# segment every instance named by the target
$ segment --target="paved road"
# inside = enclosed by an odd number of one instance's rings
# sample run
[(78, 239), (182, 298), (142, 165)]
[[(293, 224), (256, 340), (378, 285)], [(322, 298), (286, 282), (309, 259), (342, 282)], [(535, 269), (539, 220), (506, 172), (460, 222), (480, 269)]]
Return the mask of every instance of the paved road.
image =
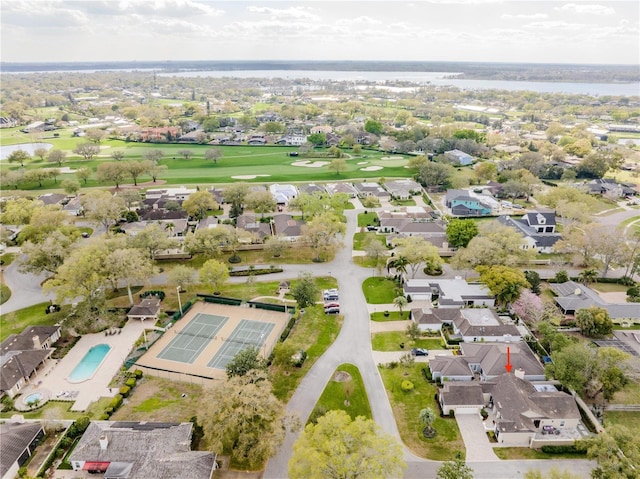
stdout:
[(28, 307), (34, 304), (46, 302), (55, 297), (53, 293), (44, 293), (41, 286), (42, 282), (48, 277), (44, 275), (23, 274), (18, 271), (18, 257), (4, 270), (4, 278), (6, 285), (10, 288), (12, 293), (10, 299), (0, 306), (0, 314), (4, 314)]

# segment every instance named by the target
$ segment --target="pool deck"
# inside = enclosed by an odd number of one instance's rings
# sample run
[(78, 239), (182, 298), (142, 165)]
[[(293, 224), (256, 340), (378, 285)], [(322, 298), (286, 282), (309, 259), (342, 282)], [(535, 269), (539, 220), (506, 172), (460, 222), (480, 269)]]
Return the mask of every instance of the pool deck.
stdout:
[[(84, 335), (65, 357), (60, 360), (53, 360), (39, 377), (38, 381), (22, 391), (24, 397), (35, 392), (39, 392), (51, 400), (74, 401), (71, 411), (85, 411), (91, 403), (102, 397), (113, 397), (119, 392), (117, 388), (109, 388), (110, 382), (120, 369), (129, 353), (145, 328), (150, 329), (155, 325), (151, 321), (129, 320), (119, 334), (105, 336), (105, 332)], [(71, 383), (66, 379), (90, 349), (97, 344), (108, 344), (111, 349), (91, 379), (78, 383)]]

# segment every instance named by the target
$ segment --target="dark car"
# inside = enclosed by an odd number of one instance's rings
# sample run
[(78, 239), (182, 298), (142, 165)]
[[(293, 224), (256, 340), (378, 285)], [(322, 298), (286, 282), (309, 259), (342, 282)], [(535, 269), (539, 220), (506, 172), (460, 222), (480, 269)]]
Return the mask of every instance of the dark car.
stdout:
[(428, 351), (427, 349), (419, 348), (413, 348), (411, 351), (412, 355), (417, 356), (426, 356), (428, 355)]
[(552, 434), (559, 435), (560, 433), (560, 431), (556, 428), (553, 426), (549, 425), (545, 425), (542, 427), (542, 431), (541, 431), (543, 435), (548, 434)]

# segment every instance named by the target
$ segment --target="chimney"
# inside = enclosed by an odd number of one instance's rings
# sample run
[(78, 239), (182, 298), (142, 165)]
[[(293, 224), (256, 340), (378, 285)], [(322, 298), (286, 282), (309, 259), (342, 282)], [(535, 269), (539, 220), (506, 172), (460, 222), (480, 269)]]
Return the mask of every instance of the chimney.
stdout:
[(38, 335), (34, 335), (32, 338), (33, 344), (33, 348), (37, 350), (42, 349), (42, 346)]
[(104, 435), (99, 438), (100, 448), (103, 452), (104, 451), (107, 449), (108, 443), (108, 439), (106, 435)]
[(525, 378), (525, 370), (521, 368), (517, 368), (514, 373), (515, 376), (519, 378), (524, 380)]

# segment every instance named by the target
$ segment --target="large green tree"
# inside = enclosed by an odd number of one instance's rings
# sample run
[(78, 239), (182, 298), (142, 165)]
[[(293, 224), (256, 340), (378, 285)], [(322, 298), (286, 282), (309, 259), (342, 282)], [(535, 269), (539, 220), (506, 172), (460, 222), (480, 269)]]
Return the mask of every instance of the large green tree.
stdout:
[(307, 243), (315, 253), (315, 261), (322, 261), (326, 259), (326, 255), (330, 254), (334, 249), (340, 245), (340, 237), (346, 230), (346, 225), (341, 221), (339, 217), (330, 212), (325, 212), (315, 217), (301, 228), (303, 237)]
[(266, 213), (274, 212), (276, 210), (277, 206), (276, 202), (273, 196), (268, 190), (264, 189), (265, 190), (254, 190), (248, 193), (246, 197), (246, 207), (255, 212), (261, 214), (261, 218)]
[(317, 301), (320, 292), (311, 274), (307, 272), (302, 272), (298, 277), (297, 281), (295, 281), (291, 288), (291, 293), (297, 303), (299, 308), (305, 308), (312, 305)]
[(454, 248), (467, 247), (469, 243), (478, 233), (478, 227), (476, 222), (470, 219), (462, 219), (454, 218), (447, 224), (446, 231), (449, 246)]
[(507, 305), (518, 299), (523, 288), (530, 287), (523, 272), (519, 269), (498, 265), (492, 266), (479, 266), (475, 269), (480, 275), (480, 280), (485, 283), (491, 292), (501, 304)]
[(578, 441), (576, 445), (580, 450), (586, 451), (587, 457), (597, 461), (597, 467), (592, 470), (591, 477), (595, 479), (637, 479), (640, 466), (640, 437), (636, 430), (620, 425), (608, 426), (606, 432)]
[(227, 365), (225, 368), (228, 380), (236, 376), (245, 376), (249, 371), (256, 370), (266, 371), (267, 366), (265, 358), (260, 358), (260, 348), (256, 346), (250, 346), (239, 351)]
[(230, 454), (234, 462), (250, 468), (257, 468), (275, 453), (284, 440), (286, 430), (297, 426), (296, 421), (286, 414), (285, 407), (273, 394), (271, 384), (264, 372), (253, 370), (242, 376), (235, 376), (225, 382), (218, 382), (204, 391), (201, 412), (197, 421), (203, 426), (204, 437), (210, 449), (219, 454)]
[(444, 462), (436, 472), (436, 479), (473, 479), (473, 469), (466, 465), (462, 459), (454, 459), (456, 460)]
[(309, 424), (294, 444), (292, 457), (289, 462), (289, 478), (294, 479), (348, 479), (383, 478), (394, 479), (402, 476), (406, 465), (402, 456), (402, 448), (397, 440), (383, 432), (375, 422), (360, 416), (353, 420), (342, 410), (333, 410), (318, 419), (317, 424)]
[(201, 190), (193, 193), (182, 203), (182, 207), (189, 215), (198, 219), (203, 219), (206, 215), (207, 211), (212, 210), (217, 210), (219, 206), (212, 194), (205, 190)]
[(110, 226), (114, 224), (122, 215), (126, 208), (126, 206), (121, 198), (111, 195), (108, 191), (100, 190), (94, 190), (81, 197), (81, 204), (86, 218), (102, 226), (108, 232)]
[(212, 288), (214, 292), (219, 292), (221, 288), (229, 277), (229, 272), (227, 266), (219, 261), (212, 259), (204, 263), (199, 272), (200, 281), (205, 285)]
[(424, 266), (431, 270), (442, 267), (442, 260), (438, 253), (437, 247), (430, 243), (420, 236), (408, 236), (410, 237), (396, 239), (394, 243), (397, 255), (406, 259), (411, 272), (411, 276), (413, 279), (422, 266)]
[(613, 329), (613, 323), (606, 309), (595, 306), (592, 307), (580, 309), (576, 312), (575, 319), (576, 324), (584, 335), (590, 337), (600, 337), (610, 335)]

